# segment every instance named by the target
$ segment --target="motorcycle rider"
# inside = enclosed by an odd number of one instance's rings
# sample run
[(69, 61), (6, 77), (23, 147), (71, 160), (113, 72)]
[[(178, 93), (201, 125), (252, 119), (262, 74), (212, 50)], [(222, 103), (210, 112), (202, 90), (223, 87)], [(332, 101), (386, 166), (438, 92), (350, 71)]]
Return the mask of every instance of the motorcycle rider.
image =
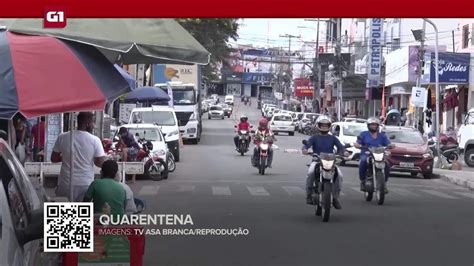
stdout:
[(262, 141), (266, 139), (271, 139), (267, 142), (270, 146), (270, 147), (268, 151), (268, 159), (267, 164), (268, 162), (268, 168), (271, 168), (273, 157), (273, 149), (271, 148), (271, 144), (276, 140), (273, 133), (268, 127), (268, 121), (264, 116), (259, 122), (259, 126), (255, 133), (254, 142), (256, 145), (252, 158), (252, 164), (255, 168), (257, 165), (257, 160), (259, 156), (258, 149), (259, 145)]
[(237, 135), (234, 138), (235, 149), (238, 150), (239, 132), (242, 131), (247, 131), (247, 133), (250, 129), (250, 124), (248, 121), (248, 117), (244, 114), (245, 115), (241, 115), (239, 124), (236, 127), (237, 131)]
[[(328, 134), (332, 124), (331, 119), (325, 115), (320, 115), (316, 121), (316, 125), (318, 129), (319, 133), (310, 137), (307, 143), (302, 150), (303, 154), (308, 154), (308, 149), (311, 148), (313, 152), (319, 155), (321, 153), (333, 153), (336, 145), (338, 154), (349, 156), (345, 151), (345, 147), (341, 143), (336, 136)], [(312, 194), (314, 190), (313, 184), (320, 181), (316, 178), (319, 174), (319, 169), (316, 169), (316, 163), (312, 162), (309, 168), (306, 183), (306, 200), (307, 204), (313, 205)], [(342, 174), (338, 167), (335, 178), (335, 191), (333, 199), (333, 204), (336, 209), (341, 209), (342, 207), (339, 201), (339, 197), (342, 183)]]
[[(361, 149), (360, 155), (359, 166), (359, 175), (361, 183), (360, 186), (361, 191), (365, 191), (365, 186), (366, 176), (368, 165), (366, 151), (371, 147), (378, 147), (382, 146), (391, 148), (395, 146), (390, 142), (386, 135), (380, 132), (381, 121), (376, 117), (370, 117), (367, 122), (368, 131), (361, 132), (358, 138), (357, 142), (354, 146), (357, 148)], [(387, 163), (385, 166), (385, 180), (387, 183), (389, 175), (390, 167)], [(385, 193), (389, 193), (386, 187), (385, 189)]]

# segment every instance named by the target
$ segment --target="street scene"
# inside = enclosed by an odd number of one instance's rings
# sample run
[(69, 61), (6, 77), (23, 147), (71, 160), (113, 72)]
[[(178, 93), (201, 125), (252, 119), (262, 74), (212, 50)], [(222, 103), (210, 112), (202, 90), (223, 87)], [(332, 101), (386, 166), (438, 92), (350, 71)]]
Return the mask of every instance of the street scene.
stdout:
[(0, 188), (1, 245), (11, 252), (0, 252), (0, 265), (415, 265), (472, 265), (474, 202), (474, 66), (473, 19), (360, 19), (316, 18), (300, 19), (69, 19), (64, 29), (45, 28), (42, 19), (0, 19), (0, 113)]

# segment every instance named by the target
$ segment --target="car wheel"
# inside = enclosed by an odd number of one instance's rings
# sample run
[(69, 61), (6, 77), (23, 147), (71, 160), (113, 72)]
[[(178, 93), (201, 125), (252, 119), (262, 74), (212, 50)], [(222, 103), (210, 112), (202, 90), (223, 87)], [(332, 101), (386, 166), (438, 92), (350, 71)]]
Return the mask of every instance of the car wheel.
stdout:
[(208, 120), (211, 120), (211, 116), (208, 116)]
[(431, 179), (433, 174), (433, 172), (431, 171), (427, 172), (424, 172), (423, 174), (423, 178), (426, 179)]
[(179, 162), (180, 160), (180, 149), (178, 148), (173, 154), (175, 161), (175, 162)]
[(295, 132), (289, 132), (289, 136), (294, 136), (295, 134)]
[(472, 160), (470, 159), (474, 153), (474, 149), (473, 147), (469, 147), (471, 148), (466, 149), (464, 157), (465, 157), (465, 163), (470, 167), (474, 167), (474, 159)]
[(417, 177), (418, 173), (416, 172), (412, 172), (410, 173), (412, 177)]

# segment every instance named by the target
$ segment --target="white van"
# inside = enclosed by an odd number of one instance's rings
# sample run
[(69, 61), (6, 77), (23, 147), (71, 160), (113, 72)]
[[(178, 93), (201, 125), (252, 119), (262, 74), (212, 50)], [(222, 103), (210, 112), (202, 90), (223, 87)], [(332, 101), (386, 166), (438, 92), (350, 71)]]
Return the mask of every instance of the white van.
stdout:
[(149, 124), (154, 124), (160, 127), (163, 134), (166, 142), (170, 151), (173, 155), (177, 163), (180, 159), (179, 138), (180, 133), (179, 129), (178, 122), (174, 109), (167, 106), (152, 106), (154, 107), (138, 108), (134, 108), (131, 113), (129, 120), (129, 124), (138, 124), (142, 123)]
[(232, 95), (229, 95), (225, 96), (224, 104), (225, 103), (229, 105), (234, 105), (234, 96)]

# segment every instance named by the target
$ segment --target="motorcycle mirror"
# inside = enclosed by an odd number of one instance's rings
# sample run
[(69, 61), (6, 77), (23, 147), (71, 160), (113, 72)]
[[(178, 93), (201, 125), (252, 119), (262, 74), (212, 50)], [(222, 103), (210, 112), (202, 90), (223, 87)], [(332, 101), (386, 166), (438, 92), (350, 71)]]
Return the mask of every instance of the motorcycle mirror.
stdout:
[(307, 145), (308, 143), (308, 141), (307, 140), (303, 140), (302, 143), (303, 145)]
[(348, 143), (346, 145), (345, 143), (345, 148), (349, 148), (353, 146), (352, 144)]
[(389, 138), (391, 140), (393, 140), (397, 137), (395, 135), (391, 135)]

